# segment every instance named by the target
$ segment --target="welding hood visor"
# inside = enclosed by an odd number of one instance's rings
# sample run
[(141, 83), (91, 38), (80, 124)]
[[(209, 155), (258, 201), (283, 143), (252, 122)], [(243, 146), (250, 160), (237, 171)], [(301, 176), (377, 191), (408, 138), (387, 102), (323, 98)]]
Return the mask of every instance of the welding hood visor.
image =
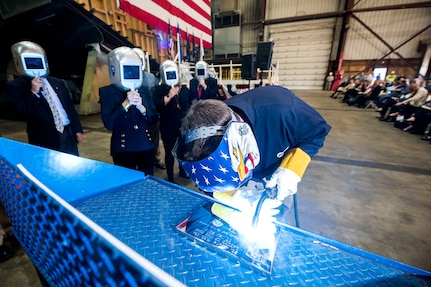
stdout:
[(204, 61), (198, 61), (195, 66), (195, 77), (197, 80), (202, 79), (206, 80), (209, 76), (209, 65)]
[(30, 77), (46, 77), (49, 73), (48, 63), (44, 49), (39, 45), (33, 42), (29, 41), (22, 41), (18, 42), (11, 46), (11, 50), (14, 62), (16, 66), (17, 70), (20, 75), (24, 75)]
[[(178, 140), (173, 150), (173, 155), (195, 184), (202, 190), (206, 192), (222, 192), (233, 191), (244, 185), (252, 177), (253, 169), (260, 163), (260, 155), (257, 142), (250, 126), (244, 122), (231, 121), (227, 126), (203, 127), (197, 129), (189, 132), (184, 138)], [(217, 149), (204, 159), (192, 162), (185, 161), (178, 158), (177, 151), (179, 144), (179, 140), (183, 140), (187, 143), (196, 139), (216, 135), (224, 135)]]
[(111, 84), (116, 86), (123, 91), (127, 91), (133, 89), (137, 89), (142, 86), (143, 81), (142, 74), (142, 60), (138, 55), (132, 48), (126, 47), (118, 47), (110, 52), (108, 55), (109, 71), (110, 78)]
[(146, 57), (145, 53), (142, 49), (138, 48), (133, 48), (133, 49), (138, 55), (141, 59), (142, 65), (142, 70), (145, 70), (146, 68)]
[(160, 67), (160, 74), (161, 82), (166, 85), (173, 87), (179, 85), (179, 78), (178, 67), (176, 63), (174, 61), (170, 60), (165, 60)]

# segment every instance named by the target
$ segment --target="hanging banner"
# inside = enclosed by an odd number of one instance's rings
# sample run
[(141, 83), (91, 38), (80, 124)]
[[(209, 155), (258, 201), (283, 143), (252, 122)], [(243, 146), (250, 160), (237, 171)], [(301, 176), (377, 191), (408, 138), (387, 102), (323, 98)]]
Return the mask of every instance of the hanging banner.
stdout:
[(182, 28), (181, 37), (186, 39), (186, 30), (191, 34), (195, 35), (198, 40), (202, 39), (204, 47), (208, 49), (212, 47), (211, 5), (211, 0), (173, 0), (169, 1), (165, 0), (119, 0), (119, 8), (134, 17), (162, 32), (168, 33), (167, 27), (169, 22), (172, 24), (173, 34), (177, 34), (175, 24)]

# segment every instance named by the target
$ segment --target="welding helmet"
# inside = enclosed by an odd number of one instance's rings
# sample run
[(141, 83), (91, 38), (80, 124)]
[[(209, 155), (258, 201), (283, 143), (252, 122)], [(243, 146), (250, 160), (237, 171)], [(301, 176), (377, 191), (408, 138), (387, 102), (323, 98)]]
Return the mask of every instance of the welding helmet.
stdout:
[(142, 63), (142, 70), (145, 70), (146, 68), (146, 57), (145, 53), (142, 49), (138, 48), (133, 48), (133, 49), (138, 55), (141, 59)]
[(12, 56), (18, 72), (21, 75), (25, 75), (31, 77), (46, 77), (49, 73), (48, 63), (44, 49), (39, 45), (33, 42), (27, 41), (22, 41), (14, 44), (11, 48)]
[(201, 79), (201, 78), (205, 80), (206, 79), (209, 77), (209, 65), (204, 61), (198, 61), (195, 66), (195, 77), (197, 80)]
[[(246, 184), (248, 180), (252, 178), (253, 170), (260, 162), (260, 155), (256, 139), (250, 126), (244, 122), (239, 122), (234, 119), (225, 126), (200, 127), (185, 134), (183, 138), (178, 139), (173, 151), (174, 156), (193, 182), (202, 190), (206, 192), (220, 192), (233, 191)], [(186, 144), (200, 138), (206, 138), (211, 136), (223, 136), (221, 141), (216, 150), (206, 157), (200, 160), (189, 162), (178, 158), (177, 153), (181, 140)]]
[(179, 85), (179, 76), (177, 63), (176, 65), (175, 62), (171, 60), (165, 60), (160, 67), (160, 78), (162, 83), (172, 87), (178, 85)]
[(110, 80), (112, 84), (113, 84), (123, 91), (127, 91), (131, 89), (137, 89), (141, 86), (143, 81), (142, 74), (142, 60), (135, 51), (131, 48), (123, 46), (124, 47), (119, 47), (111, 51), (108, 55), (108, 59)]

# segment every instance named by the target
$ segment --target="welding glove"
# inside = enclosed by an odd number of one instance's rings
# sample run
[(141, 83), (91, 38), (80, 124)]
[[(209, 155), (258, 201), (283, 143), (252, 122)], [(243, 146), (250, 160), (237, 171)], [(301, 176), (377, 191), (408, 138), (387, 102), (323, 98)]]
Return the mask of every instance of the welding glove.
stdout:
[(280, 165), (266, 182), (266, 188), (277, 187), (277, 200), (283, 201), (287, 196), (295, 194), (297, 191), (297, 186), (301, 179), (308, 165), (312, 158), (300, 148), (292, 148), (283, 159)]
[(266, 181), (266, 188), (277, 187), (277, 198), (280, 202), (284, 200), (287, 196), (295, 194), (297, 191), (297, 185), (301, 180), (299, 176), (291, 170), (280, 167), (272, 174), (269, 180)]

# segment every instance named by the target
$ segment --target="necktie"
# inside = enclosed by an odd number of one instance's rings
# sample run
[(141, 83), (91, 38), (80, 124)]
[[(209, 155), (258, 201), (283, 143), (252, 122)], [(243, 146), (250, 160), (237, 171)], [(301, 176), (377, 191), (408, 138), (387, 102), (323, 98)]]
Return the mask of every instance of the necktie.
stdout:
[(45, 86), (43, 86), (43, 92), (53, 115), (56, 128), (60, 133), (63, 133), (64, 129), (64, 127), (58, 110), (53, 100), (48, 88)]
[(198, 88), (198, 98), (200, 98), (202, 94), (203, 88), (203, 87), (199, 85)]

